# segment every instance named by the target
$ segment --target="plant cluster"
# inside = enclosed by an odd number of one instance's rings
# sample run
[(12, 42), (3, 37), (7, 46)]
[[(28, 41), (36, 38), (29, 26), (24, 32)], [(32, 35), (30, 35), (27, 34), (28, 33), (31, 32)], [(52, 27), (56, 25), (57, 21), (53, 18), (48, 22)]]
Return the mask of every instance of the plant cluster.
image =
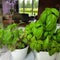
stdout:
[(20, 49), (20, 48), (24, 48), (28, 45), (32, 50), (36, 50), (37, 52), (44, 51), (49, 52), (50, 55), (52, 55), (57, 52), (60, 52), (60, 29), (56, 29), (57, 25), (57, 21), (59, 17), (59, 11), (57, 9), (53, 8), (46, 8), (42, 13), (40, 16), (39, 20), (35, 21), (37, 22), (32, 22), (28, 25), (25, 27), (24, 32), (22, 29), (18, 29), (18, 25), (16, 24), (15, 23), (10, 25), (5, 28), (1, 28), (0, 31), (0, 47), (5, 46), (3, 45), (7, 46), (8, 49), (13, 50), (17, 48)]
[(20, 37), (23, 32), (23, 30), (22, 29), (18, 29), (18, 25), (14, 23), (14, 24), (9, 25), (5, 28), (1, 28), (0, 31), (0, 47), (5, 46), (7, 46), (8, 49), (13, 50), (17, 48), (17, 49), (21, 48), (20, 49), (25, 47), (26, 46), (22, 41), (20, 38)]
[(54, 55), (53, 54), (60, 51), (60, 30), (59, 28), (56, 32), (57, 20), (59, 17), (59, 11), (57, 9), (53, 8), (46, 8), (42, 13), (40, 16), (39, 20), (35, 22), (31, 22), (30, 24), (26, 26), (24, 32), (21, 36), (20, 38), (22, 39), (24, 43), (29, 45), (32, 50), (36, 50), (37, 52), (44, 51), (49, 52), (50, 55)]

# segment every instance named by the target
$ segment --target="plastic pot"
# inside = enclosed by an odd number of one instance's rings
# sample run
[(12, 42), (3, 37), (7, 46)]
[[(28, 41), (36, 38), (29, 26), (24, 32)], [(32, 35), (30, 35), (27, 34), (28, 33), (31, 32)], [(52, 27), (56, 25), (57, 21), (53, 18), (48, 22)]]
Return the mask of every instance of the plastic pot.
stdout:
[(12, 60), (12, 57), (11, 52), (4, 48), (2, 49), (0, 49), (0, 60)]
[(38, 52), (34, 51), (34, 56), (35, 60), (55, 60), (56, 54), (55, 54), (51, 56), (50, 56), (48, 52)]
[(56, 60), (60, 60), (60, 53), (57, 53)]
[(23, 49), (17, 49), (12, 52), (12, 56), (13, 60), (24, 60), (26, 56), (27, 55), (28, 47), (27, 47)]

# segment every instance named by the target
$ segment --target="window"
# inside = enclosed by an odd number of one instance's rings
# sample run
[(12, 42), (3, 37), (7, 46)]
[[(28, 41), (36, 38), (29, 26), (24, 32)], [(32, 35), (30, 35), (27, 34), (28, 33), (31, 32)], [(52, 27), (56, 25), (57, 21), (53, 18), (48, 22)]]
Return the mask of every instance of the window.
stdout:
[(37, 15), (38, 11), (38, 0), (19, 0), (19, 13), (26, 13), (30, 15), (30, 16), (33, 15)]

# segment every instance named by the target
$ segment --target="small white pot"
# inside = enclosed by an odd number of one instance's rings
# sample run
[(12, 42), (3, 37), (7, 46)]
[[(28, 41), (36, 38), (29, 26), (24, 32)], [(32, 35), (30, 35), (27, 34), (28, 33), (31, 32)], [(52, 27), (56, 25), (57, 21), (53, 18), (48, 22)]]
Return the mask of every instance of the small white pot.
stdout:
[(0, 60), (12, 60), (12, 56), (10, 51), (6, 50), (5, 49), (5, 48), (1, 49), (0, 50)]
[(51, 56), (50, 56), (48, 52), (39, 52), (39, 53), (35, 51), (34, 52), (34, 56), (35, 60), (55, 60), (56, 54), (55, 54)]
[(56, 60), (60, 60), (60, 53), (57, 53)]
[(27, 55), (28, 47), (27, 47), (23, 49), (17, 49), (12, 52), (12, 56), (13, 60), (24, 60), (26, 56)]

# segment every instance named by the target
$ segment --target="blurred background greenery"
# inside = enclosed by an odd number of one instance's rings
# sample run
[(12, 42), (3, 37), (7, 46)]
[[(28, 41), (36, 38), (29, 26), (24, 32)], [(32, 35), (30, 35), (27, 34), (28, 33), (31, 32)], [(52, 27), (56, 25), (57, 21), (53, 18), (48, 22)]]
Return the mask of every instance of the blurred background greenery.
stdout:
[(38, 11), (38, 0), (20, 0), (22, 1), (19, 0), (19, 13), (26, 13), (30, 15), (37, 15)]

